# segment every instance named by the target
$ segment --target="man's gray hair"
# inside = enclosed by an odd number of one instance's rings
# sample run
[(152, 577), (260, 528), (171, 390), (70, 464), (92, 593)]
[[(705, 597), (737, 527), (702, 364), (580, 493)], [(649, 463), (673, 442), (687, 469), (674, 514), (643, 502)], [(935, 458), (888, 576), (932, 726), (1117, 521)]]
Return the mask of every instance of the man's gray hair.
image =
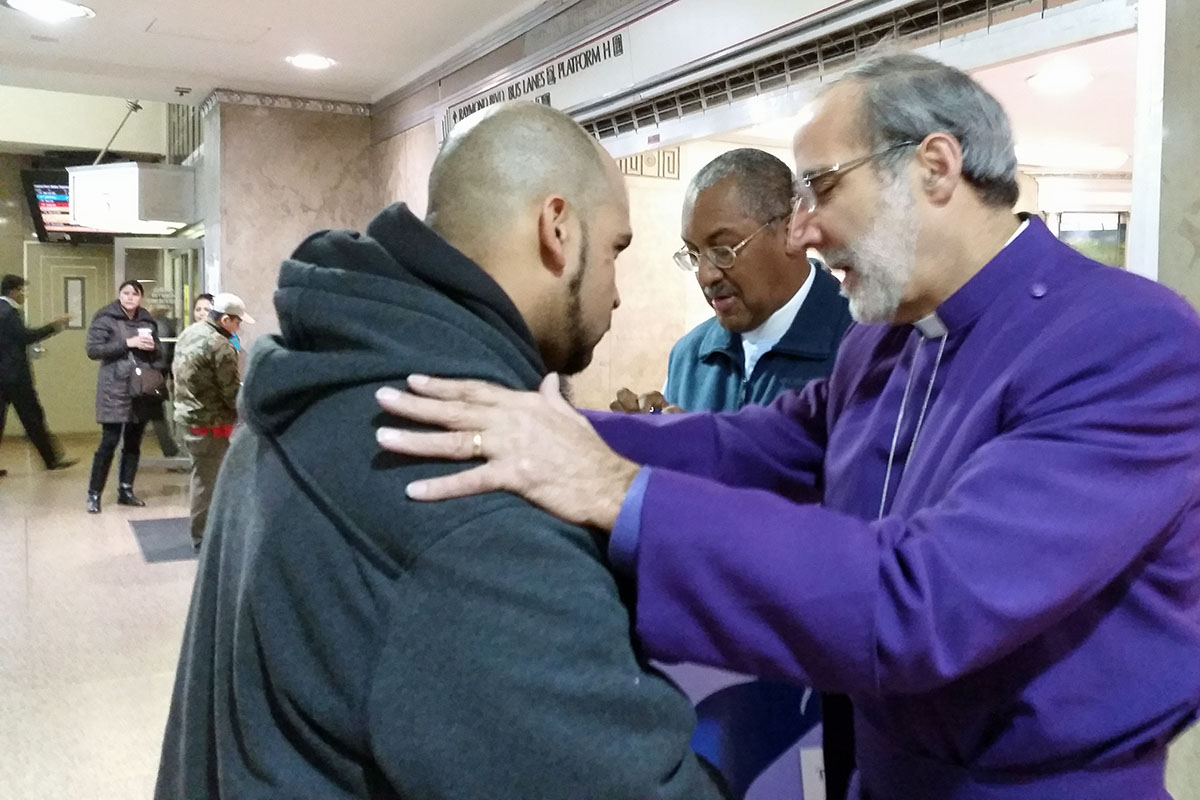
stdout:
[[(976, 189), (985, 204), (1010, 209), (1018, 199), (1017, 164), (1010, 122), (999, 102), (964, 72), (926, 57), (909, 53), (875, 57), (848, 71), (841, 80), (854, 82), (862, 87), (862, 111), (861, 128), (872, 150), (907, 141), (920, 142), (932, 133), (943, 132), (954, 136), (961, 146), (964, 179)], [(880, 167), (895, 173), (909, 152), (901, 149), (878, 160)]]
[(687, 203), (692, 204), (701, 193), (729, 178), (735, 179), (742, 208), (748, 217), (764, 224), (790, 215), (794, 188), (794, 179), (792, 171), (785, 162), (767, 152), (751, 148), (741, 148), (724, 153), (703, 167), (692, 180), (687, 191)]

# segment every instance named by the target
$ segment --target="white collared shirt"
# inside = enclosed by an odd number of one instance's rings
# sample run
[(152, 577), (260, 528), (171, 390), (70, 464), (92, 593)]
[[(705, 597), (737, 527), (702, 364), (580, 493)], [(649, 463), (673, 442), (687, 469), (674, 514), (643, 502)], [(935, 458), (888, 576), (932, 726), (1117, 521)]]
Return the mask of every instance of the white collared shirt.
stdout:
[(748, 381), (760, 357), (775, 347), (792, 326), (796, 316), (808, 295), (814, 282), (817, 267), (810, 265), (810, 274), (802, 286), (788, 302), (775, 312), (756, 329), (742, 333), (741, 338), (744, 357), (744, 379)]
[(0, 298), (6, 302), (16, 310), (20, 312), (20, 305), (15, 301), (11, 298), (6, 295), (0, 296)]

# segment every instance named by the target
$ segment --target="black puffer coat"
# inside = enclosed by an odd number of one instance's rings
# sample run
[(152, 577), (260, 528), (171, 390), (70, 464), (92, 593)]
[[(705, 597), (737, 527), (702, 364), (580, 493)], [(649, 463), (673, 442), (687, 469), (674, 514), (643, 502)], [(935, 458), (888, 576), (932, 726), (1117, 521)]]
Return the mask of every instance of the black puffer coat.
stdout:
[[(96, 311), (87, 333), (86, 351), (89, 358), (100, 362), (96, 399), (96, 418), (99, 423), (123, 423), (163, 419), (162, 401), (140, 399), (131, 402), (129, 383), (133, 362), (130, 355), (143, 365), (161, 369), (160, 355), (164, 350), (158, 334), (156, 321), (148, 311), (139, 307), (131, 320), (127, 315), (116, 300)], [(138, 335), (138, 328), (149, 327), (154, 331), (156, 351), (132, 350), (127, 346), (126, 339)]]

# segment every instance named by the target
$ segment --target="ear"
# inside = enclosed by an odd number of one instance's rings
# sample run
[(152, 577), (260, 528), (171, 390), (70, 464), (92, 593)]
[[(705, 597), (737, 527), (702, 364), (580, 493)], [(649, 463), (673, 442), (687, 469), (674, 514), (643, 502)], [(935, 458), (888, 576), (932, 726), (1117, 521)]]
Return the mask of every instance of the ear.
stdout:
[(955, 137), (945, 133), (930, 134), (918, 147), (916, 161), (922, 191), (934, 206), (943, 206), (947, 204), (962, 181), (962, 152), (961, 145)]
[(567, 221), (570, 213), (565, 200), (562, 196), (553, 195), (544, 200), (539, 211), (538, 226), (539, 250), (543, 266), (556, 277), (561, 277), (565, 271), (567, 258), (566, 242), (568, 237)]

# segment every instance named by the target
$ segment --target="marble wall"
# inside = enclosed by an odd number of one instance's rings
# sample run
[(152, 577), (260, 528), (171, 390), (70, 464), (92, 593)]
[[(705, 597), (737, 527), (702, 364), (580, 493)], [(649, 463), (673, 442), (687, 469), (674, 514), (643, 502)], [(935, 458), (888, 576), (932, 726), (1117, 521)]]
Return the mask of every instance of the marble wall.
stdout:
[(428, 202), (428, 180), (438, 148), (434, 121), (430, 121), (384, 141), (373, 147), (374, 172), (375, 180), (380, 183), (382, 206), (397, 202), (405, 202), (416, 216), (424, 217)]
[[(1196, 159), (1200, 112), (1200, 83), (1195, 79), (1200, 64), (1200, 18), (1191, 1), (1167, 0), (1165, 8), (1166, 19), (1161, 190), (1159, 229), (1159, 280), (1181, 294), (1195, 307), (1200, 308), (1200, 190), (1200, 160)], [(1200, 724), (1178, 739), (1171, 750), (1168, 771), (1168, 788), (1178, 800), (1200, 800)]]
[(244, 326), (240, 335), (249, 347), (258, 336), (278, 329), (272, 298), (281, 262), (313, 231), (330, 228), (362, 229), (381, 205), (368, 116), (223, 103), (209, 113), (219, 113), (220, 204), (219, 215), (220, 290), (241, 295), (257, 324)]
[[(1159, 221), (1159, 280), (1177, 291), (1200, 309), (1200, 190), (1200, 161), (1196, 158), (1200, 127), (1200, 85), (1195, 78), (1200, 64), (1200, 17), (1193, 4), (1184, 0), (1167, 0), (1166, 5), (1166, 23), (1164, 64), (1160, 216)], [(1200, 784), (1200, 764), (1196, 764), (1195, 774)]]

